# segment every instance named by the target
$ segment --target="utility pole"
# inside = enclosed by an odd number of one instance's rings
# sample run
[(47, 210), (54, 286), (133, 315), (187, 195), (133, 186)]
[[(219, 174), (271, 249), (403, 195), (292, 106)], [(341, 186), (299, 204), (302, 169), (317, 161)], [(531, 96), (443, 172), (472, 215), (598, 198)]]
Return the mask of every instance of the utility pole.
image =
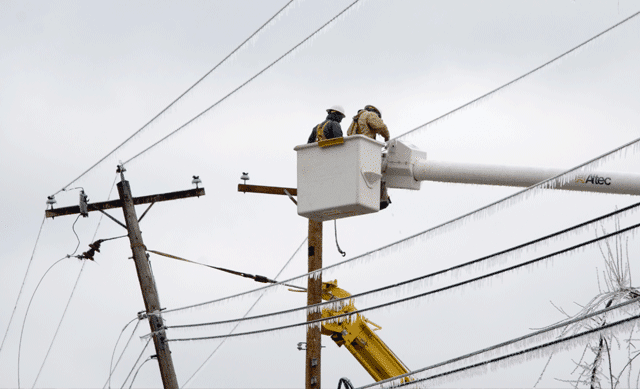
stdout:
[[(321, 336), (320, 325), (307, 328), (305, 389), (317, 389), (321, 388)], [(322, 250), (323, 226), (321, 221), (317, 221), (309, 219), (308, 242), (308, 271), (311, 272), (322, 268)], [(318, 304), (322, 302), (322, 278), (320, 274), (317, 278), (311, 277), (308, 278), (307, 301), (307, 306)], [(314, 320), (320, 319), (322, 315), (320, 311), (307, 313), (307, 322)]]
[[(321, 389), (321, 335), (320, 326), (307, 328), (306, 347), (305, 372), (305, 389)], [(323, 229), (322, 222), (309, 219), (308, 236), (308, 271), (311, 272), (322, 268), (322, 247)], [(296, 200), (292, 197), (297, 195), (297, 189), (291, 188), (274, 187), (253, 185), (239, 184), (238, 191), (243, 192), (268, 194), (287, 195), (293, 202), (297, 204)], [(311, 277), (308, 279), (307, 298), (307, 305), (314, 305), (322, 302), (322, 279), (320, 275), (316, 278)], [(322, 315), (321, 312), (316, 312), (307, 314), (307, 322), (320, 319)]]
[[(183, 191), (133, 198), (128, 180), (127, 182), (124, 177), (125, 168), (119, 165), (117, 171), (121, 176), (121, 181), (117, 185), (120, 199), (98, 203), (88, 204), (85, 196), (78, 206), (46, 210), (45, 217), (52, 217), (82, 213), (85, 217), (90, 211), (99, 211), (123, 227), (127, 229), (134, 261), (136, 268), (145, 306), (146, 316), (149, 322), (164, 389), (179, 389), (169, 346), (166, 340), (166, 335), (161, 314), (161, 307), (154, 279), (150, 267), (144, 244), (139, 226), (139, 222), (154, 204), (158, 202), (205, 195), (204, 188), (199, 188)], [(125, 224), (103, 211), (111, 208), (123, 208)], [(151, 203), (139, 220), (136, 214), (135, 205)]]
[(148, 318), (158, 361), (164, 389), (179, 389), (177, 379), (163, 323), (160, 313), (161, 307), (154, 279), (151, 270), (139, 226), (129, 182), (124, 179), (122, 166), (120, 170), (121, 180), (117, 185), (128, 232), (132, 252)]

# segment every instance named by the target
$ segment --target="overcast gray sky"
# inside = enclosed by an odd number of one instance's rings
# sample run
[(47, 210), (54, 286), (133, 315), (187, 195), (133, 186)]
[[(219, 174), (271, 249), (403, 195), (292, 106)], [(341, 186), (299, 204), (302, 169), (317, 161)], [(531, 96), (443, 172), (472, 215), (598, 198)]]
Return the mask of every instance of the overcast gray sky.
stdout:
[[(200, 175), (207, 193), (205, 197), (156, 204), (141, 224), (146, 247), (217, 266), (274, 277), (307, 235), (307, 224), (286, 197), (237, 193), (241, 173), (249, 171), (252, 184), (296, 187), (296, 146), (305, 142), (313, 126), (324, 119), (326, 107), (339, 103), (347, 109), (344, 131), (357, 110), (367, 104), (379, 106), (393, 136), (400, 135), (525, 73), (640, 10), (637, 1), (418, 1), (362, 0), (327, 29), (195, 122), (128, 164), (126, 175), (136, 196), (190, 189), (192, 175)], [(46, 197), (60, 190), (146, 123), (275, 14), (288, 1), (99, 2), (0, 1), (0, 165), (4, 185), (0, 201), (0, 336), (5, 334), (42, 222)], [(502, 91), (408, 137), (432, 159), (525, 166), (572, 167), (639, 137), (640, 19), (636, 17), (596, 41)], [(410, 368), (415, 369), (513, 338), (563, 319), (550, 301), (572, 314), (598, 293), (597, 272), (604, 264), (597, 248), (590, 248), (475, 286), (365, 314), (384, 329), (377, 333)], [(34, 297), (22, 336), (20, 386), (32, 387), (78, 275), (82, 271), (70, 306), (35, 387), (102, 388), (107, 378), (112, 351), (121, 329), (144, 307), (127, 241), (106, 241), (94, 264), (66, 258), (47, 274)], [(546, 191), (428, 239), (420, 239), (324, 275), (354, 294), (480, 257), (588, 219), (638, 200), (628, 196)], [(349, 5), (354, 0), (326, 1), (296, 1), (262, 33), (147, 129), (70, 187), (83, 187), (92, 202), (108, 200), (118, 160), (128, 160), (240, 86)], [(381, 213), (338, 220), (338, 240), (348, 259), (419, 232), (511, 194), (519, 189), (423, 182), (421, 191), (390, 190), (393, 204)], [(225, 343), (187, 387), (240, 388), (298, 388), (304, 386), (304, 355), (295, 345), (305, 339), (304, 326), (293, 330), (232, 339)], [(42, 275), (55, 261), (73, 253), (78, 241), (72, 230), (75, 216), (45, 220), (26, 283), (0, 356), (0, 387), (17, 387), (18, 347), (26, 308)], [(153, 255), (151, 259), (163, 306), (171, 309), (257, 288), (253, 281)], [(470, 387), (532, 387), (547, 361), (543, 358), (446, 385)], [(373, 381), (348, 352), (324, 337), (322, 387), (336, 387), (339, 377), (349, 377), (357, 387)], [(167, 325), (238, 318), (256, 301), (253, 296), (210, 307), (165, 315)], [(179, 384), (183, 384), (221, 341), (171, 343)], [(96, 212), (74, 224), (83, 252), (94, 239), (120, 236), (125, 230)], [(265, 295), (252, 311), (256, 314), (305, 305), (306, 296), (279, 289)], [(120, 387), (142, 349), (149, 324), (142, 322), (113, 376), (111, 386)], [(555, 378), (569, 379), (577, 349), (553, 358), (539, 387), (562, 386)], [(595, 236), (591, 229), (556, 243), (526, 252), (519, 260), (529, 259)], [(638, 152), (629, 152), (603, 164), (602, 170), (638, 172)], [(356, 302), (362, 308), (427, 290), (438, 284), (417, 286)], [(335, 247), (333, 223), (324, 223), (324, 264), (330, 265), (343, 259)], [(157, 387), (162, 384), (154, 361), (142, 366), (133, 387)], [(244, 331), (305, 321), (301, 314), (238, 327)], [(231, 328), (169, 331), (170, 339), (223, 334)], [(303, 249), (280, 276), (283, 280), (306, 272), (306, 257)], [(58, 208), (77, 204), (77, 190), (56, 194)], [(464, 273), (440, 281), (444, 286), (476, 274)], [(631, 255), (639, 255), (637, 238), (631, 241)], [(638, 221), (631, 215), (620, 220), (624, 226)], [(155, 352), (149, 347), (142, 360)], [(631, 267), (636, 280), (639, 266)]]

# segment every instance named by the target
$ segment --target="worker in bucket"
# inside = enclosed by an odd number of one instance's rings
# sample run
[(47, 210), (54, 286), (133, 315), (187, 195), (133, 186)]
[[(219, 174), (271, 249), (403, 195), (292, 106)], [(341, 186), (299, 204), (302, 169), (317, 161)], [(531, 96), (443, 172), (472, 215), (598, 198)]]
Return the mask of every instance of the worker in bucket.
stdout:
[(339, 105), (335, 105), (326, 110), (328, 114), (325, 120), (314, 127), (310, 135), (307, 144), (329, 139), (342, 137), (343, 134), (340, 123), (346, 115), (343, 107)]
[[(375, 140), (377, 134), (381, 135), (385, 141), (389, 141), (390, 137), (389, 130), (382, 120), (380, 111), (374, 105), (366, 105), (363, 109), (358, 111), (357, 115), (353, 117), (353, 121), (348, 130), (347, 135), (350, 136), (359, 134), (364, 135)], [(381, 180), (380, 210), (385, 209), (391, 202), (390, 198), (388, 195), (385, 182)]]
[(348, 136), (359, 134), (375, 139), (377, 134), (381, 135), (388, 142), (390, 138), (389, 130), (382, 120), (380, 111), (374, 105), (366, 105), (363, 110), (359, 110), (357, 115), (353, 117), (353, 121), (350, 126), (347, 133)]

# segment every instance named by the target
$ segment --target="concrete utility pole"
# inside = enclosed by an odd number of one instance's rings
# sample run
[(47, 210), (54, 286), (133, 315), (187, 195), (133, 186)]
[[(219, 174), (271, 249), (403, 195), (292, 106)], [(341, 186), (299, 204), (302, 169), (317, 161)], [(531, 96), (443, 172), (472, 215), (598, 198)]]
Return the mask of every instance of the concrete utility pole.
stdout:
[[(81, 213), (86, 216), (90, 211), (99, 211), (123, 227), (127, 229), (131, 247), (145, 306), (146, 315), (149, 321), (164, 389), (179, 389), (169, 346), (167, 342), (162, 318), (160, 314), (161, 307), (154, 279), (149, 264), (139, 226), (139, 222), (153, 205), (158, 202), (205, 195), (204, 187), (190, 190), (133, 198), (129, 183), (124, 178), (124, 167), (118, 166), (118, 171), (121, 175), (121, 182), (117, 184), (120, 199), (97, 203), (87, 204), (86, 195), (83, 201), (77, 206), (46, 210), (45, 216), (52, 218), (59, 216)], [(113, 208), (123, 208), (126, 225), (104, 211)], [(151, 203), (139, 220), (138, 220), (134, 205)]]
[(123, 173), (121, 170), (121, 181), (117, 185), (128, 232), (132, 252), (151, 330), (164, 389), (179, 389), (169, 346), (166, 340), (166, 334), (160, 313), (161, 307), (154, 279), (149, 264), (145, 246), (142, 239), (129, 182), (124, 179)]
[[(320, 326), (307, 329), (306, 348), (305, 371), (305, 389), (321, 389), (321, 335)], [(322, 222), (309, 219), (308, 238), (308, 271), (311, 272), (322, 268)], [(238, 184), (238, 192), (286, 195), (295, 203), (297, 204), (293, 196), (297, 196), (297, 189), (293, 188), (271, 187), (254, 185)], [(310, 277), (308, 281), (307, 298), (307, 305), (313, 305), (322, 302), (322, 277), (314, 279)], [(321, 312), (307, 314), (307, 322), (321, 318)]]

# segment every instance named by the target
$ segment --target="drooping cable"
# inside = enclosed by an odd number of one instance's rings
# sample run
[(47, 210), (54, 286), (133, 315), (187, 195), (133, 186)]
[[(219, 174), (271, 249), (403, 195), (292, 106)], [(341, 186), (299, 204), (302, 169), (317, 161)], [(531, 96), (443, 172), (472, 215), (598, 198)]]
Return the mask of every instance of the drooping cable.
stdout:
[(64, 260), (71, 257), (68, 255), (53, 263), (47, 270), (43, 275), (39, 281), (32, 295), (26, 310), (23, 320), (18, 349), (17, 378), (18, 376), (18, 388), (20, 388), (20, 367), (21, 347), (26, 320), (28, 315), (31, 304), (35, 296), (38, 289), (45, 277), (53, 267), (54, 267), (59, 263)]
[[(404, 298), (338, 315), (294, 324), (241, 333), (230, 335), (221, 335), (193, 338), (189, 338), (169, 339), (168, 341), (184, 341), (207, 340), (217, 339), (227, 337), (234, 337), (259, 334), (289, 329), (302, 326), (317, 325), (329, 321), (335, 321), (342, 318), (349, 318), (354, 315), (377, 310), (433, 295), (471, 284), (540, 262), (545, 260), (598, 242), (639, 228), (639, 223), (617, 231), (601, 236), (579, 244), (515, 265), (496, 271), (492, 272), (460, 282)], [(329, 303), (336, 303), (353, 298), (352, 297), (333, 300)], [(305, 307), (302, 309), (312, 309), (322, 304), (316, 304), (315, 306)], [(179, 328), (176, 326), (167, 326), (167, 328)], [(191, 325), (192, 328), (199, 325)]]
[(421, 125), (398, 136), (392, 139), (401, 138), (443, 119), (489, 96), (498, 92), (540, 70), (548, 66), (562, 58), (572, 53), (630, 20), (639, 15), (640, 15), (640, 10), (612, 26), (590, 38), (569, 50), (563, 53), (539, 66), (499, 87), (488, 92), (442, 115)]
[(153, 148), (178, 132), (185, 128), (199, 118), (221, 103), (258, 77), (310, 40), (328, 26), (338, 20), (337, 19), (361, 0), (356, 0), (340, 12), (292, 48), (286, 52), (277, 59), (257, 73), (232, 91), (197, 115), (161, 139), (124, 162), (125, 165)]
[[(173, 255), (154, 250), (148, 249), (146, 251), (165, 257), (182, 261), (210, 268), (246, 278), (250, 278), (257, 282), (264, 283), (270, 283), (274, 284), (278, 282), (269, 278), (264, 276), (251, 274), (224, 268), (210, 265), (187, 259)], [(282, 284), (287, 286), (300, 289), (305, 289), (296, 285)]]
[(1, 353), (8, 333), (13, 319), (25, 285), (26, 281), (36, 250), (43, 227), (46, 218), (43, 218), (32, 252), (31, 256), (29, 260), (27, 268), (18, 294), (10, 317), (1, 343), (0, 344), (0, 353)]
[(129, 386), (129, 389), (131, 389), (134, 382), (138, 374), (138, 373), (144, 364), (153, 359), (155, 359), (150, 356), (139, 366), (135, 373)]
[[(104, 213), (100, 213), (100, 217), (97, 224), (96, 229), (93, 236), (91, 240), (93, 242), (95, 242), (98, 231), (101, 225), (101, 223), (104, 217)], [(116, 181), (119, 175), (115, 173), (114, 178), (114, 179), (112, 183), (111, 188), (107, 197), (107, 201), (109, 201), (111, 197), (113, 190), (115, 187)]]
[(527, 242), (480, 258), (427, 274), (397, 283), (352, 295), (346, 298), (342, 298), (316, 304), (312, 306), (297, 307), (292, 309), (255, 316), (229, 320), (206, 323), (179, 325), (171, 326), (166, 328), (184, 328), (227, 324), (239, 321), (247, 321), (282, 315), (304, 310), (312, 309), (316, 310), (329, 305), (338, 304), (345, 301), (358, 298), (405, 286), (451, 272), (482, 263), (490, 259), (498, 257), (513, 251), (520, 250), (524, 248), (586, 227), (623, 213), (640, 207), (640, 202), (631, 205), (606, 214), (590, 220), (533, 240)]
[[(110, 361), (109, 375), (106, 382), (103, 386), (103, 389), (108, 385), (109, 389), (111, 389), (111, 378), (115, 370), (120, 362), (136, 331), (138, 327), (140, 322), (139, 318), (133, 319), (124, 326), (115, 344)], [(125, 344), (121, 353), (119, 357), (114, 366), (113, 361), (118, 344), (121, 337), (124, 332), (129, 325), (137, 320), (136, 324), (129, 338)]]
[(262, 30), (279, 16), (295, 0), (292, 0), (287, 3), (275, 14), (270, 18), (258, 29), (229, 54), (185, 91), (174, 100), (166, 107), (114, 149), (77, 177), (57, 192), (55, 194), (59, 193), (67, 188), (77, 181), (86, 174), (104, 161), (146, 128), (173, 106), (181, 99), (199, 84), (214, 71), (242, 48), (250, 41), (258, 35)]
[(66, 314), (78, 284), (84, 268), (86, 261), (83, 261), (79, 272), (71, 292), (70, 296), (64, 309), (63, 313), (57, 326), (55, 332), (38, 372), (31, 389), (35, 387), (49, 355)]
[(440, 224), (381, 247), (351, 258), (322, 268), (314, 271), (285, 280), (279, 283), (221, 298), (165, 311), (165, 313), (174, 312), (216, 303), (241, 296), (258, 292), (297, 280), (315, 276), (325, 271), (338, 268), (357, 260), (366, 258), (420, 238), (425, 239), (460, 225), (472, 217), (477, 217), (485, 215), (501, 206), (508, 206), (519, 200), (533, 195), (538, 191), (555, 187), (571, 179), (576, 172), (596, 164), (616, 154), (626, 150), (633, 146), (637, 147), (640, 143), (640, 137), (563, 172), (515, 193), (454, 218)]
[(133, 372), (138, 363), (142, 357), (149, 344), (152, 339), (150, 336), (140, 354), (136, 360), (125, 380), (120, 388), (121, 389), (123, 389), (126, 384), (126, 383)]
[[(70, 304), (73, 297), (83, 271), (86, 261), (83, 262), (75, 282), (70, 295), (58, 324), (55, 332), (38, 372), (35, 380), (32, 386), (32, 389), (34, 388), (47, 361), (49, 355), (57, 337), (59, 331), (63, 322)], [(72, 227), (73, 232), (78, 240), (78, 244), (72, 255), (73, 257), (79, 246), (80, 240), (75, 230), (75, 224), (80, 216), (79, 214)], [(97, 234), (100, 227), (103, 215), (101, 214), (94, 233), (93, 240)], [(116, 182), (117, 174), (115, 176), (107, 198), (109, 200)], [(119, 236), (114, 238), (102, 239), (101, 242), (120, 238)], [(75, 189), (83, 189), (81, 188), (72, 188)]]
[(337, 221), (338, 220), (334, 219), (334, 224), (335, 240), (337, 249), (340, 254), (344, 257), (346, 256), (346, 252), (343, 251), (340, 247), (338, 242), (337, 227)]
[[(221, 342), (212, 352), (205, 360), (196, 370), (185, 382), (180, 388), (184, 388), (201, 370), (226, 341), (228, 339), (224, 338)], [(293, 259), (298, 253), (303, 246), (307, 241), (306, 236), (301, 243), (288, 260), (276, 275), (274, 278), (277, 279), (288, 266)], [(253, 309), (258, 303), (264, 295), (260, 295), (248, 310), (245, 312), (244, 317), (247, 317)], [(233, 334), (237, 328), (241, 324), (238, 322), (231, 330), (228, 334)]]
[[(382, 387), (386, 384), (401, 380), (406, 377), (414, 376), (417, 374), (456, 363), (486, 355), (492, 352), (519, 344), (525, 344), (529, 341), (535, 341), (536, 338), (553, 336), (567, 327), (572, 324), (589, 321), (594, 318), (604, 314), (624, 307), (632, 304), (640, 302), (640, 298), (635, 298), (625, 302), (596, 311), (584, 316), (561, 322), (547, 328), (467, 354), (423, 368), (415, 370), (395, 377), (359, 387), (358, 389), (365, 389), (375, 387)], [(453, 373), (462, 371), (501, 360), (510, 358), (554, 345), (608, 329), (640, 319), (640, 315), (636, 315), (612, 323), (608, 325), (599, 326), (595, 329), (572, 335), (559, 338), (554, 341), (508, 354), (500, 357), (467, 366), (463, 368), (453, 370), (422, 379), (418, 379), (400, 386), (407, 386)]]

